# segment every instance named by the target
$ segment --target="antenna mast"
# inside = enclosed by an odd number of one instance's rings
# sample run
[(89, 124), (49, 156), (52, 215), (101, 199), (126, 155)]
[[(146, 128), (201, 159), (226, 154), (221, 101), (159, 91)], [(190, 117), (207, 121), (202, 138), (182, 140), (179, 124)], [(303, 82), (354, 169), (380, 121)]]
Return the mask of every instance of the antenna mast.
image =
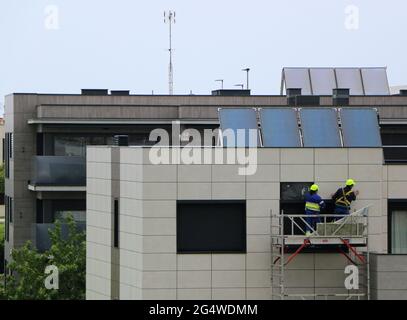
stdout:
[(172, 50), (173, 52), (172, 45), (172, 24), (175, 24), (176, 20), (175, 19), (176, 15), (175, 11), (171, 11), (165, 12), (164, 13), (164, 23), (168, 23), (169, 27), (169, 68), (168, 73), (169, 91), (169, 95), (173, 95), (173, 73), (172, 54)]

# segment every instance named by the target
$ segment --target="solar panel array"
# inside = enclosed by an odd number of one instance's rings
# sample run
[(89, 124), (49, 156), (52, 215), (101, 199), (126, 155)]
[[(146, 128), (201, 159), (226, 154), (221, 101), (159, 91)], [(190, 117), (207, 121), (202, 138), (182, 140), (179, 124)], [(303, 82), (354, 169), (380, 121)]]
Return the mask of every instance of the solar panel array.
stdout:
[(332, 95), (332, 89), (350, 89), (350, 95), (389, 95), (390, 91), (387, 76), (386, 68), (380, 67), (375, 68), (284, 68), (282, 78), (285, 88), (302, 88), (302, 95)]
[[(222, 133), (223, 146), (228, 147), (307, 147), (321, 148), (360, 147), (382, 147), (378, 118), (376, 110), (372, 108), (343, 108), (339, 109), (331, 108), (295, 108), (271, 107), (267, 108), (224, 108), (219, 109), (220, 128)], [(260, 128), (256, 119), (259, 118)]]

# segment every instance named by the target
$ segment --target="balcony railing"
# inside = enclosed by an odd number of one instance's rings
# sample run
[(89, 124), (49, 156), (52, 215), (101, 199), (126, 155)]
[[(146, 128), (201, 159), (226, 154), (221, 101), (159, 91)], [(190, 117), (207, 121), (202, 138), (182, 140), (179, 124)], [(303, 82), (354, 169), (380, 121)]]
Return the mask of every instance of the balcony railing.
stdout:
[(86, 157), (66, 156), (35, 156), (32, 160), (32, 173), (30, 183), (30, 185), (39, 186), (86, 186)]
[[(51, 242), (49, 234), (49, 229), (53, 230), (55, 228), (55, 224), (53, 223), (46, 223), (42, 224), (34, 224), (34, 228), (36, 243), (36, 248), (41, 252), (43, 252), (51, 248)], [(69, 232), (67, 224), (61, 224), (61, 230), (62, 238), (65, 239), (68, 237), (68, 232)], [(86, 223), (84, 222), (77, 222), (76, 224), (78, 231), (82, 231), (86, 230)]]

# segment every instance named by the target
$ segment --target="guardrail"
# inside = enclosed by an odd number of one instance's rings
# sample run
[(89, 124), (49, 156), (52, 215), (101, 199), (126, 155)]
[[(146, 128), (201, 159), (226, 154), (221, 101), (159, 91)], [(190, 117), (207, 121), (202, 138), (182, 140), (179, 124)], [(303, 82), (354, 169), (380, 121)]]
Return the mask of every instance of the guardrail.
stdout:
[(66, 156), (35, 156), (32, 160), (32, 170), (30, 184), (37, 186), (86, 186), (86, 157)]

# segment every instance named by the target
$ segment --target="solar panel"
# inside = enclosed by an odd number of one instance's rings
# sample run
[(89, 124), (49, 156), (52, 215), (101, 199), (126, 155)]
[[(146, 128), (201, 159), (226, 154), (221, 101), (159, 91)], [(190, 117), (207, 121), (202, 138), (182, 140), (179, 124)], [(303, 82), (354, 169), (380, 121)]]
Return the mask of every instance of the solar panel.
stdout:
[(386, 68), (362, 68), (361, 70), (365, 92), (366, 95), (388, 95), (390, 94), (387, 76)]
[(297, 117), (294, 109), (286, 108), (263, 108), (259, 110), (260, 118), (260, 122), (262, 130), (263, 146), (266, 147), (301, 147)]
[(380, 147), (382, 146), (377, 114), (374, 109), (364, 108), (357, 109), (355, 108), (345, 108), (340, 110), (340, 114), (342, 126), (342, 131), (344, 143), (344, 147)]
[[(223, 141), (223, 145), (226, 147), (257, 147), (259, 144), (259, 138), (256, 109), (250, 108), (220, 108), (219, 113), (220, 127), (222, 131)], [(250, 133), (251, 129), (255, 130), (255, 135)]]
[(337, 88), (336, 87), (336, 83), (334, 69), (332, 68), (310, 68), (310, 76), (312, 87), (313, 95), (332, 95), (333, 89)]
[(359, 68), (336, 68), (335, 70), (337, 82), (337, 87), (343, 89), (350, 89), (350, 95), (364, 95), (363, 85), (362, 84), (362, 80)]
[(286, 89), (289, 88), (301, 88), (302, 90), (302, 95), (311, 95), (311, 87), (309, 75), (308, 68), (284, 68), (283, 71), (284, 72), (285, 84)]
[(313, 108), (304, 108), (300, 110), (300, 115), (304, 147), (341, 147), (341, 143), (338, 122), (336, 112), (334, 109)]

